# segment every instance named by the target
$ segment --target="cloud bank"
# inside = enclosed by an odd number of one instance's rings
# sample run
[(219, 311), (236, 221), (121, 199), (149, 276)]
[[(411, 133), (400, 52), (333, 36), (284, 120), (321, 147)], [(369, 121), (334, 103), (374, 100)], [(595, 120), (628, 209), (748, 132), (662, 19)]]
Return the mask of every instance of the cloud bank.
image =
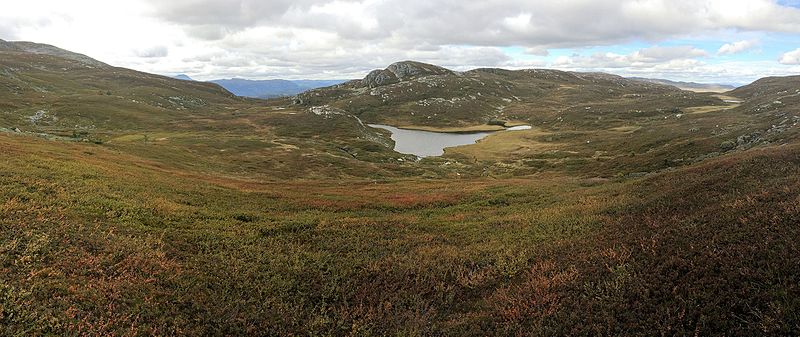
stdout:
[(782, 54), (779, 61), (781, 64), (790, 65), (800, 65), (800, 48), (799, 48), (792, 51)]
[(721, 55), (727, 55), (736, 54), (753, 49), (758, 45), (758, 40), (745, 40), (726, 44), (720, 47), (717, 53)]
[[(434, 63), (453, 68), (550, 66), (571, 69), (616, 69), (620, 72), (636, 72), (686, 68), (686, 75), (693, 75), (690, 69), (712, 63), (717, 55), (736, 55), (760, 46), (757, 38), (729, 38), (747, 34), (800, 34), (800, 9), (771, 0), (724, 1), (718, 0), (491, 0), (478, 1), (446, 0), (407, 1), (393, 0), (140, 0), (112, 3), (96, 0), (65, 2), (46, 0), (30, 0), (7, 7), (0, 15), (0, 38), (29, 39), (55, 44), (94, 56), (112, 64), (161, 73), (186, 73), (201, 79), (221, 77), (276, 78), (354, 78), (398, 60), (410, 59)], [(702, 48), (696, 45), (723, 35), (730, 42)], [(794, 64), (789, 53), (778, 62), (771, 56), (775, 66)], [(620, 52), (618, 46), (639, 45), (635, 52)], [(571, 50), (578, 55), (563, 55), (563, 50)]]

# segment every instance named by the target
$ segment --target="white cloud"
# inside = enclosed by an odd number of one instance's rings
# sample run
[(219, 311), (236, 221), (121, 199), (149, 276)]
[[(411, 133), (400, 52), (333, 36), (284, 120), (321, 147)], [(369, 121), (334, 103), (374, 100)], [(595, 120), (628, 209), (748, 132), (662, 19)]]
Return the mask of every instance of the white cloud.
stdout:
[(765, 76), (783, 76), (800, 73), (800, 66), (793, 67), (779, 64), (774, 61), (724, 61), (716, 63), (708, 63), (714, 58), (706, 58), (701, 50), (687, 46), (681, 47), (653, 47), (647, 48), (627, 54), (609, 53), (597, 53), (586, 56), (581, 55), (561, 56), (546, 66), (553, 68), (574, 71), (601, 71), (626, 76), (661, 78), (673, 80), (707, 83), (719, 83), (743, 85)]
[[(800, 10), (779, 5), (775, 0), (586, 0), (491, 0), (477, 1), (431, 0), (420, 1), (392, 0), (139, 0), (122, 1), (86, 0), (77, 1), (31, 0), (22, 1), (0, 0), (4, 10), (0, 12), (0, 38), (31, 40), (54, 45), (89, 55), (107, 63), (157, 73), (186, 73), (201, 80), (217, 77), (355, 78), (399, 60), (415, 59), (456, 68), (546, 66), (550, 50), (557, 48), (601, 48), (631, 42), (658, 44), (674, 38), (692, 38), (734, 32), (758, 36), (764, 32), (800, 33)], [(656, 46), (633, 53), (605, 53), (561, 59), (552, 63), (582, 69), (675, 69), (685, 65), (689, 74), (708, 53), (693, 47), (660, 47)], [(516, 55), (508, 50), (523, 50)], [(728, 49), (741, 48), (734, 43)]]
[(549, 52), (547, 48), (539, 47), (528, 47), (530, 48), (525, 48), (524, 52), (527, 54), (531, 55), (542, 56), (548, 56)]
[(800, 65), (800, 48), (799, 48), (792, 51), (788, 52), (785, 53), (780, 56), (779, 63), (786, 65)]
[(169, 52), (168, 48), (165, 46), (156, 46), (148, 48), (137, 50), (135, 53), (137, 56), (145, 58), (159, 58), (168, 56)]
[(503, 19), (503, 25), (508, 29), (512, 31), (524, 33), (531, 27), (531, 23), (532, 15), (529, 13), (521, 13), (517, 15), (512, 17), (507, 17)]
[(617, 68), (650, 68), (657, 64), (677, 65), (678, 64), (694, 64), (700, 62), (693, 59), (708, 56), (708, 53), (703, 50), (690, 46), (679, 46), (669, 47), (653, 46), (625, 55), (613, 53), (596, 53), (587, 57), (578, 55), (574, 55), (570, 57), (559, 57), (554, 63), (555, 66), (579, 69), (596, 69), (600, 68), (604, 69)]
[(728, 43), (721, 46), (717, 52), (717, 54), (724, 55), (737, 54), (754, 48), (758, 45), (759, 41), (757, 40), (742, 40), (744, 41), (739, 41), (732, 43)]
[(643, 62), (648, 63), (668, 61), (679, 59), (695, 58), (708, 56), (707, 52), (701, 49), (696, 48), (692, 46), (679, 46), (667, 47), (655, 46), (649, 48), (643, 49), (634, 53), (630, 58), (635, 62)]
[(604, 71), (624, 76), (637, 77), (660, 78), (672, 80), (705, 83), (716, 83), (742, 85), (749, 83), (763, 77), (772, 76), (785, 76), (791, 74), (800, 74), (800, 66), (790, 67), (771, 61), (741, 62), (725, 62), (714, 64), (710, 64), (694, 60), (675, 60), (667, 62), (648, 65), (608, 68), (581, 68), (574, 65), (561, 65), (551, 64), (552, 67), (564, 70), (583, 71)]
[(153, 4), (155, 15), (168, 21), (187, 26), (219, 26), (232, 31), (259, 25), (278, 25), (335, 31), (344, 38), (382, 37), (395, 36), (438, 44), (463, 44), (501, 46), (518, 45), (526, 47), (569, 47), (615, 43), (635, 39), (660, 39), (705, 31), (719, 30), (800, 32), (800, 10), (780, 5), (772, 0), (725, 1), (721, 0), (564, 0), (557, 2), (546, 0), (501, 0), (469, 1), (438, 0), (416, 1), (388, 0), (277, 0), (268, 1), (247, 0), (146, 0)]

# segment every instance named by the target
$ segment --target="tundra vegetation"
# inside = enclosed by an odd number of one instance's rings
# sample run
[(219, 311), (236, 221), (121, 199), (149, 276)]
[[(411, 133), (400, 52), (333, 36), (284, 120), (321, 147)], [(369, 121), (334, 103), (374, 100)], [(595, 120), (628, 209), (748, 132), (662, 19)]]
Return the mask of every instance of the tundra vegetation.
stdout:
[[(0, 313), (0, 335), (691, 335), (796, 335), (800, 333), (800, 151), (797, 127), (800, 116), (800, 77), (767, 78), (720, 96), (609, 75), (539, 70), (480, 69), (462, 73), (414, 62), (400, 62), (363, 79), (305, 93), (291, 99), (261, 100), (236, 97), (216, 85), (179, 80), (112, 67), (64, 50), (5, 43), (0, 52)], [(421, 159), (395, 152), (389, 135), (364, 123), (456, 130), (528, 124), (533, 129), (492, 135), (477, 144), (448, 149), (443, 156)]]

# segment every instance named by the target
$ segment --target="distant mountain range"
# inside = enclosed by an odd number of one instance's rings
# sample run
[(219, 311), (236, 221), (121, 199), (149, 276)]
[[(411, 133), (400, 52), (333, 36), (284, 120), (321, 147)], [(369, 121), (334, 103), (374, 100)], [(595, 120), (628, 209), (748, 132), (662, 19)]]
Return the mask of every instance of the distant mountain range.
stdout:
[[(292, 96), (314, 89), (332, 86), (347, 82), (349, 80), (285, 80), (281, 79), (265, 80), (254, 80), (235, 78), (230, 79), (221, 79), (206, 81), (217, 84), (238, 96), (265, 99), (281, 97)], [(733, 85), (710, 83), (685, 82), (662, 79), (635, 77), (629, 79), (658, 84), (669, 85), (684, 90), (699, 92), (724, 92), (732, 90), (737, 87)], [(389, 81), (392, 79), (382, 77), (383, 73), (374, 73), (372, 77), (378, 77), (374, 80), (380, 81), (382, 80)], [(195, 80), (184, 74), (174, 76), (173, 78), (190, 81)]]
[[(222, 79), (207, 81), (219, 85), (238, 96), (264, 99), (296, 95), (313, 89), (331, 86), (346, 82), (348, 80), (284, 80), (280, 79), (270, 80), (252, 80), (235, 78), (233, 79)], [(174, 78), (183, 80), (194, 81), (192, 78), (184, 74), (174, 76)]]
[(698, 92), (726, 92), (735, 89), (736, 86), (726, 84), (706, 83), (687, 82), (666, 80), (666, 79), (643, 78), (639, 77), (631, 77), (630, 79), (642, 81), (673, 86), (678, 87), (679, 89)]

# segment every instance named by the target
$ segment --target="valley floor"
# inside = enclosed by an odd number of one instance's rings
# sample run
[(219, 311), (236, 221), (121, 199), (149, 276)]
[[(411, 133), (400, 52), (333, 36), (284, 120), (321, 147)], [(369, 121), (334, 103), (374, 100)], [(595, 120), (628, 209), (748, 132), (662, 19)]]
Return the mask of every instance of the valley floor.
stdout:
[(771, 146), (730, 153), (702, 163), (630, 180), (580, 179), (553, 173), (511, 178), (335, 180), (295, 179), (268, 181), (221, 176), (173, 166), (101, 145), (49, 141), (31, 137), (0, 134), (0, 277), (0, 335), (511, 335), (797, 335), (800, 325), (800, 145)]

